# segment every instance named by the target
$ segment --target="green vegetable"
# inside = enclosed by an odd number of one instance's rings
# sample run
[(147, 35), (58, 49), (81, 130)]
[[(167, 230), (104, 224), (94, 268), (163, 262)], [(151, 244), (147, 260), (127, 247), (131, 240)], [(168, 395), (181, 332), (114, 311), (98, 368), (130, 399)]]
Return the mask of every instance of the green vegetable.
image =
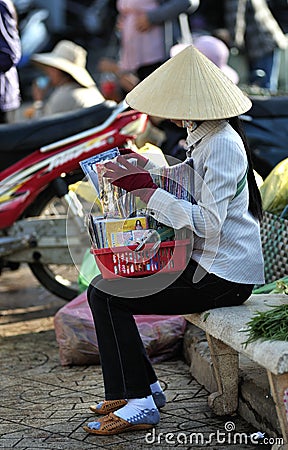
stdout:
[(242, 331), (249, 332), (249, 338), (242, 344), (246, 347), (250, 343), (256, 341), (257, 339), (268, 340), (277, 340), (288, 341), (288, 305), (284, 304), (276, 307), (271, 306), (271, 309), (263, 312), (257, 312), (255, 316), (247, 323), (247, 329)]
[(205, 322), (209, 316), (210, 314), (210, 312), (206, 312), (203, 317), (203, 322)]
[(285, 280), (280, 280), (276, 282), (276, 288), (271, 292), (274, 293), (283, 293), (287, 295), (288, 295), (288, 285)]

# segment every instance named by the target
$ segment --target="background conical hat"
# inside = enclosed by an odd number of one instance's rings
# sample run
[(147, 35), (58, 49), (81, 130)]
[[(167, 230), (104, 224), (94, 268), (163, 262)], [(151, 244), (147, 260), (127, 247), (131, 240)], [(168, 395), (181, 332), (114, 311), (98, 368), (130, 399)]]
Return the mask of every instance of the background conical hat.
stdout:
[(134, 109), (147, 114), (163, 118), (183, 120), (212, 120), (237, 116), (249, 110), (252, 104), (248, 97), (212, 62), (192, 45), (191, 45), (166, 62), (136, 86), (126, 97), (127, 103)]

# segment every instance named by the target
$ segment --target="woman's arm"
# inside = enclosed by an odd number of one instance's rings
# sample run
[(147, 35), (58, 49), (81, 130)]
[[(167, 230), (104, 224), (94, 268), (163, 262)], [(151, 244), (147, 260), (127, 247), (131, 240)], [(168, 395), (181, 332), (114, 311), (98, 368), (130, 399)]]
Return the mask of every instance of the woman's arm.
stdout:
[[(227, 215), (229, 205), (235, 195), (237, 188), (237, 182), (241, 179), (247, 168), (247, 164), (244, 152), (237, 144), (229, 139), (221, 138), (210, 142), (209, 146), (205, 150), (204, 174), (202, 178), (191, 168), (191, 177), (194, 177), (192, 194), (197, 204), (193, 204), (187, 201), (178, 199), (171, 194), (161, 189), (157, 189), (148, 202), (148, 208), (155, 219), (169, 226), (179, 229), (183, 227), (189, 227), (198, 237), (213, 237), (220, 233), (223, 224)], [(247, 209), (248, 207), (248, 196), (247, 198)]]
[(169, 0), (167, 1), (161, 1), (158, 7), (154, 9), (147, 12), (148, 21), (152, 24), (160, 24), (168, 20), (172, 20), (176, 18), (180, 13), (187, 12), (191, 13), (197, 9), (199, 5), (199, 0)]

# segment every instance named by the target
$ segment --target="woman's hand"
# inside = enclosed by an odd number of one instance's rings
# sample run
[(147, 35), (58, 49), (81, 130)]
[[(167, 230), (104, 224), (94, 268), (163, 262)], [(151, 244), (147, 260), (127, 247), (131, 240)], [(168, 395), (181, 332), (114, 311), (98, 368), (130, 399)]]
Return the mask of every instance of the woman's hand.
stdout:
[(150, 198), (158, 187), (154, 182), (149, 172), (137, 166), (135, 166), (127, 161), (124, 156), (118, 156), (117, 159), (118, 164), (114, 163), (110, 161), (105, 164), (106, 171), (103, 176), (108, 179), (109, 182), (114, 185), (122, 188), (129, 192), (131, 192), (135, 195), (140, 197), (147, 204)]
[(132, 159), (132, 158), (137, 160), (137, 166), (143, 168), (145, 167), (149, 160), (140, 154), (130, 149), (122, 148), (124, 149), (120, 149), (120, 153), (126, 160), (128, 159)]

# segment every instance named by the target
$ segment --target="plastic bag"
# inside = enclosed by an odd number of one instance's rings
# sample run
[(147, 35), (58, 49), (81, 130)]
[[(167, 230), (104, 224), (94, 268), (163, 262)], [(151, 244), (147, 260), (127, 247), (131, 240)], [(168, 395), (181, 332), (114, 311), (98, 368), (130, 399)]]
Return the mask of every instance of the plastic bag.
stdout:
[(87, 249), (84, 255), (84, 257), (81, 265), (79, 274), (78, 279), (78, 283), (79, 289), (81, 293), (85, 291), (94, 277), (100, 274), (100, 271), (96, 263), (95, 258), (93, 254), (91, 254), (90, 249)]
[(277, 165), (270, 173), (265, 179), (263, 183), (260, 187), (260, 190), (262, 198), (263, 209), (277, 215), (280, 215), (288, 203), (288, 158), (286, 158)]
[[(100, 363), (99, 352), (92, 314), (87, 299), (86, 292), (84, 292), (60, 309), (56, 314), (54, 320), (56, 338), (59, 346), (59, 354), (61, 365), (91, 365)], [(135, 318), (146, 352), (153, 362), (163, 361), (172, 358), (180, 353), (186, 324), (186, 320), (181, 316), (137, 315)]]

